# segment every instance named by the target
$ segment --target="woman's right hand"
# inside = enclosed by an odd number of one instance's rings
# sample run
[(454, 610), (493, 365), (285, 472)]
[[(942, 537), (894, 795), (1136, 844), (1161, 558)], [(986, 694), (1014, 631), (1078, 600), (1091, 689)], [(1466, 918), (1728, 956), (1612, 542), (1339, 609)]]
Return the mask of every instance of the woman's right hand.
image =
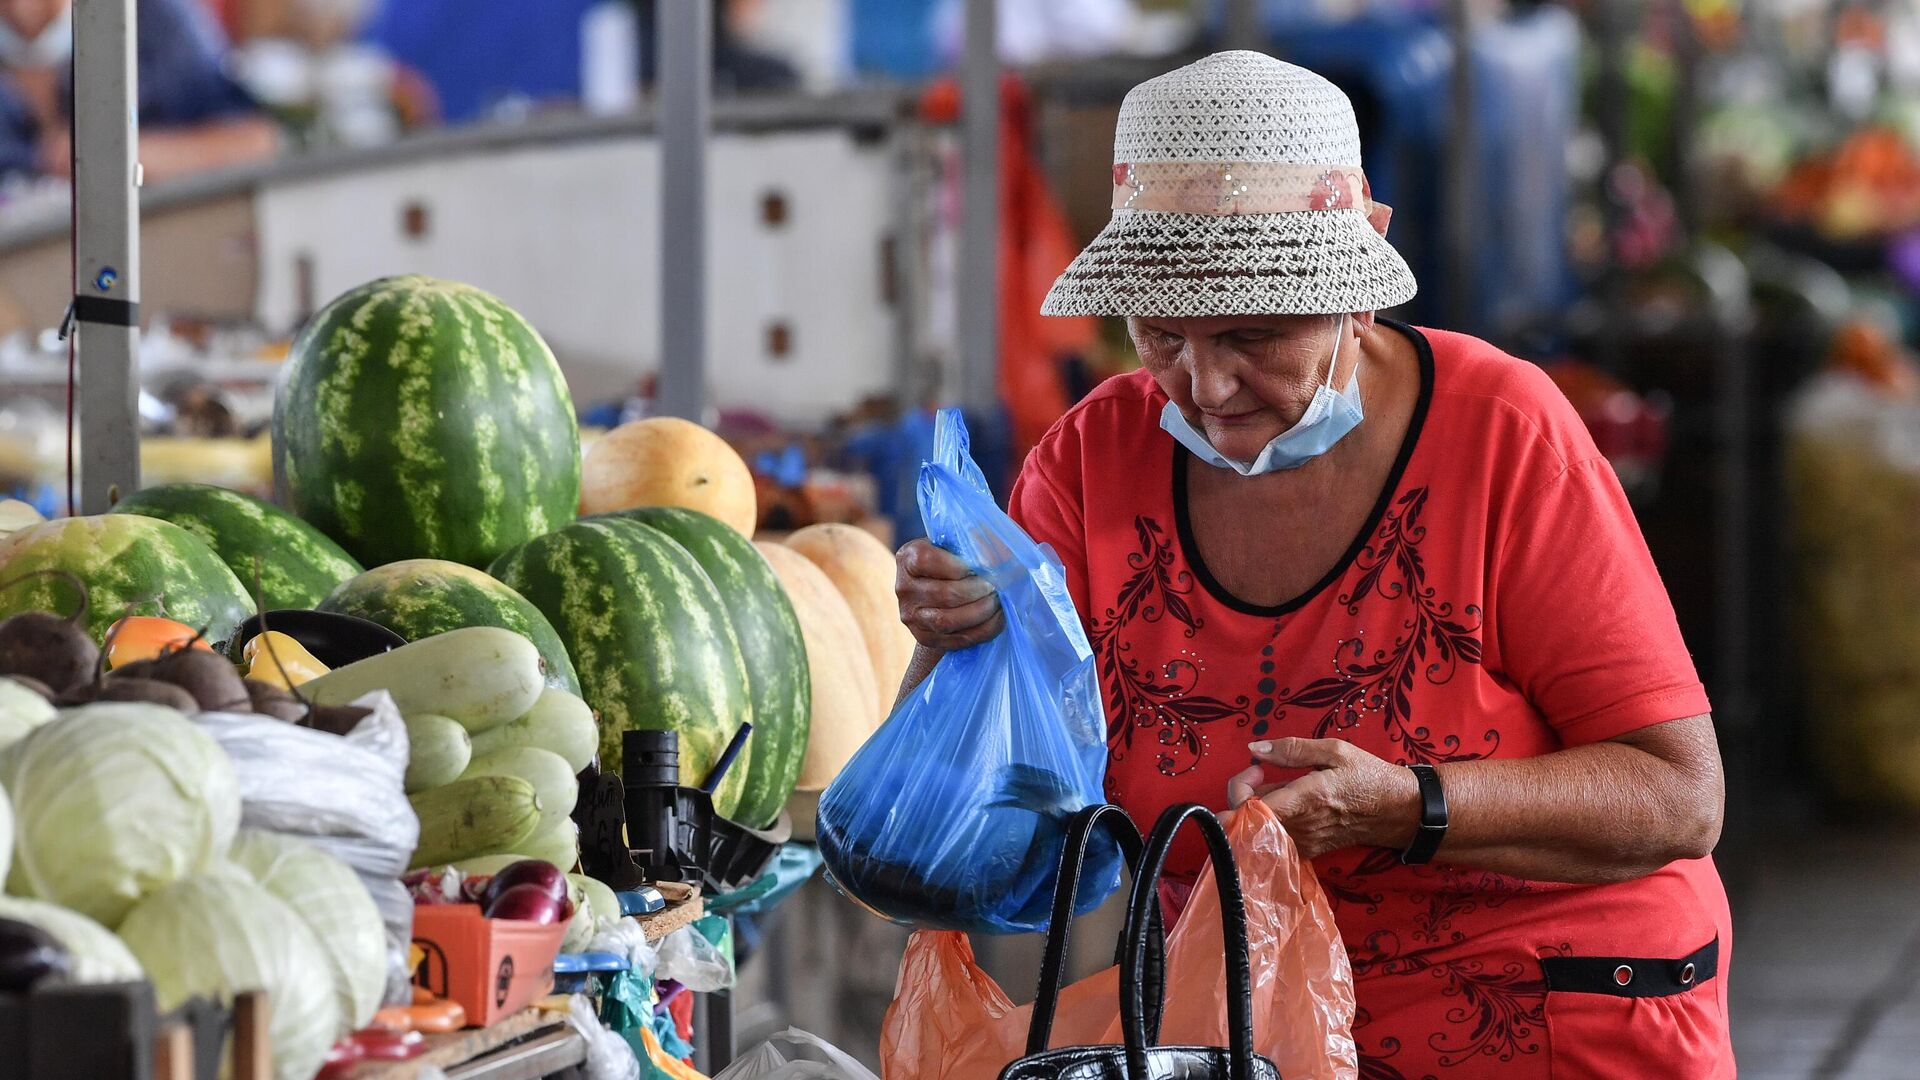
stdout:
[(897, 554), (896, 592), (902, 621), (923, 647), (949, 653), (985, 641), (999, 634), (1004, 622), (996, 591), (985, 580), (972, 572), (958, 557), (922, 538), (904, 545)]

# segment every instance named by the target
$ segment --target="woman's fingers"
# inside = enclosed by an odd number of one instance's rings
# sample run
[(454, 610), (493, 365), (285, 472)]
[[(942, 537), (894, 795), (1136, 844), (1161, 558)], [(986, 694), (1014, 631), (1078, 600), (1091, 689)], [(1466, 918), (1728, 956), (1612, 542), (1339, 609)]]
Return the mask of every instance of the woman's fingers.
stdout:
[(922, 538), (908, 542), (897, 552), (896, 557), (900, 580), (912, 578), (956, 581), (976, 576), (960, 558)]
[(1252, 765), (1233, 776), (1228, 783), (1228, 808), (1237, 808), (1250, 799), (1256, 797), (1265, 772), (1260, 765)]
[(1305, 768), (1320, 769), (1337, 767), (1349, 763), (1354, 749), (1351, 744), (1339, 739), (1313, 739), (1290, 737), (1267, 741), (1250, 743), (1248, 749), (1258, 760), (1283, 768)]
[(903, 547), (897, 555), (896, 593), (902, 620), (922, 646), (950, 652), (987, 640), (999, 632), (1003, 621), (996, 592), (986, 580), (972, 573), (960, 559), (924, 540), (916, 540)]

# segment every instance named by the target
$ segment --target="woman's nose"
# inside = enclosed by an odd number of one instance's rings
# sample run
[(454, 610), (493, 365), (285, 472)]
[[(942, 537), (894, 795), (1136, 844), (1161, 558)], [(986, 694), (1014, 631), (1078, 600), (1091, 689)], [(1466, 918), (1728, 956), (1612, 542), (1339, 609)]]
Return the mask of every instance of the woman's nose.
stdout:
[(1240, 382), (1232, 364), (1207, 354), (1206, 350), (1195, 348), (1191, 359), (1192, 395), (1195, 406), (1205, 411), (1215, 411), (1226, 405), (1239, 392)]

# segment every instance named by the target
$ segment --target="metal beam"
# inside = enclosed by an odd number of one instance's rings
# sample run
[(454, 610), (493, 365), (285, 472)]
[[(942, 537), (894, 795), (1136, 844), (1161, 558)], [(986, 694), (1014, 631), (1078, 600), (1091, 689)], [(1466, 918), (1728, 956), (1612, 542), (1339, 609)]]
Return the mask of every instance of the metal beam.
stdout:
[(74, 9), (73, 192), (76, 225), (73, 246), (74, 340), (78, 369), (77, 407), (81, 513), (104, 513), (116, 497), (137, 490), (139, 476), (137, 355), (139, 283), (136, 20), (134, 0), (77, 0)]
[(654, 412), (700, 422), (706, 406), (706, 155), (710, 128), (713, 0), (662, 0), (656, 7), (658, 18), (656, 40), (659, 95), (661, 234), (661, 352)]
[(996, 0), (966, 0), (966, 37), (961, 76), (962, 150), (962, 187), (958, 324), (961, 403), (969, 410), (986, 415), (998, 409), (999, 319), (999, 63), (996, 46)]
[(1267, 44), (1265, 34), (1261, 24), (1262, 6), (1259, 0), (1226, 0), (1224, 25), (1222, 39), (1225, 48), (1232, 49), (1263, 50)]

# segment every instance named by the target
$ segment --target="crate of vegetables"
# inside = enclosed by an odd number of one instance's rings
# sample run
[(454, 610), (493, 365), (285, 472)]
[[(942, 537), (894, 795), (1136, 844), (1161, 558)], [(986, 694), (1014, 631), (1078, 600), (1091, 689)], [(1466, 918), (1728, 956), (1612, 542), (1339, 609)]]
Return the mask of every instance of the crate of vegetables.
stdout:
[[(469, 899), (475, 902), (444, 903), (428, 902), (416, 906), (413, 933), (420, 959), (415, 971), (415, 984), (438, 997), (460, 1003), (470, 1025), (487, 1026), (518, 1011), (553, 990), (554, 965), (575, 909), (564, 874), (543, 860), (521, 860), (488, 877), (467, 877), (452, 899)], [(424, 895), (431, 886), (418, 881), (415, 895)]]

